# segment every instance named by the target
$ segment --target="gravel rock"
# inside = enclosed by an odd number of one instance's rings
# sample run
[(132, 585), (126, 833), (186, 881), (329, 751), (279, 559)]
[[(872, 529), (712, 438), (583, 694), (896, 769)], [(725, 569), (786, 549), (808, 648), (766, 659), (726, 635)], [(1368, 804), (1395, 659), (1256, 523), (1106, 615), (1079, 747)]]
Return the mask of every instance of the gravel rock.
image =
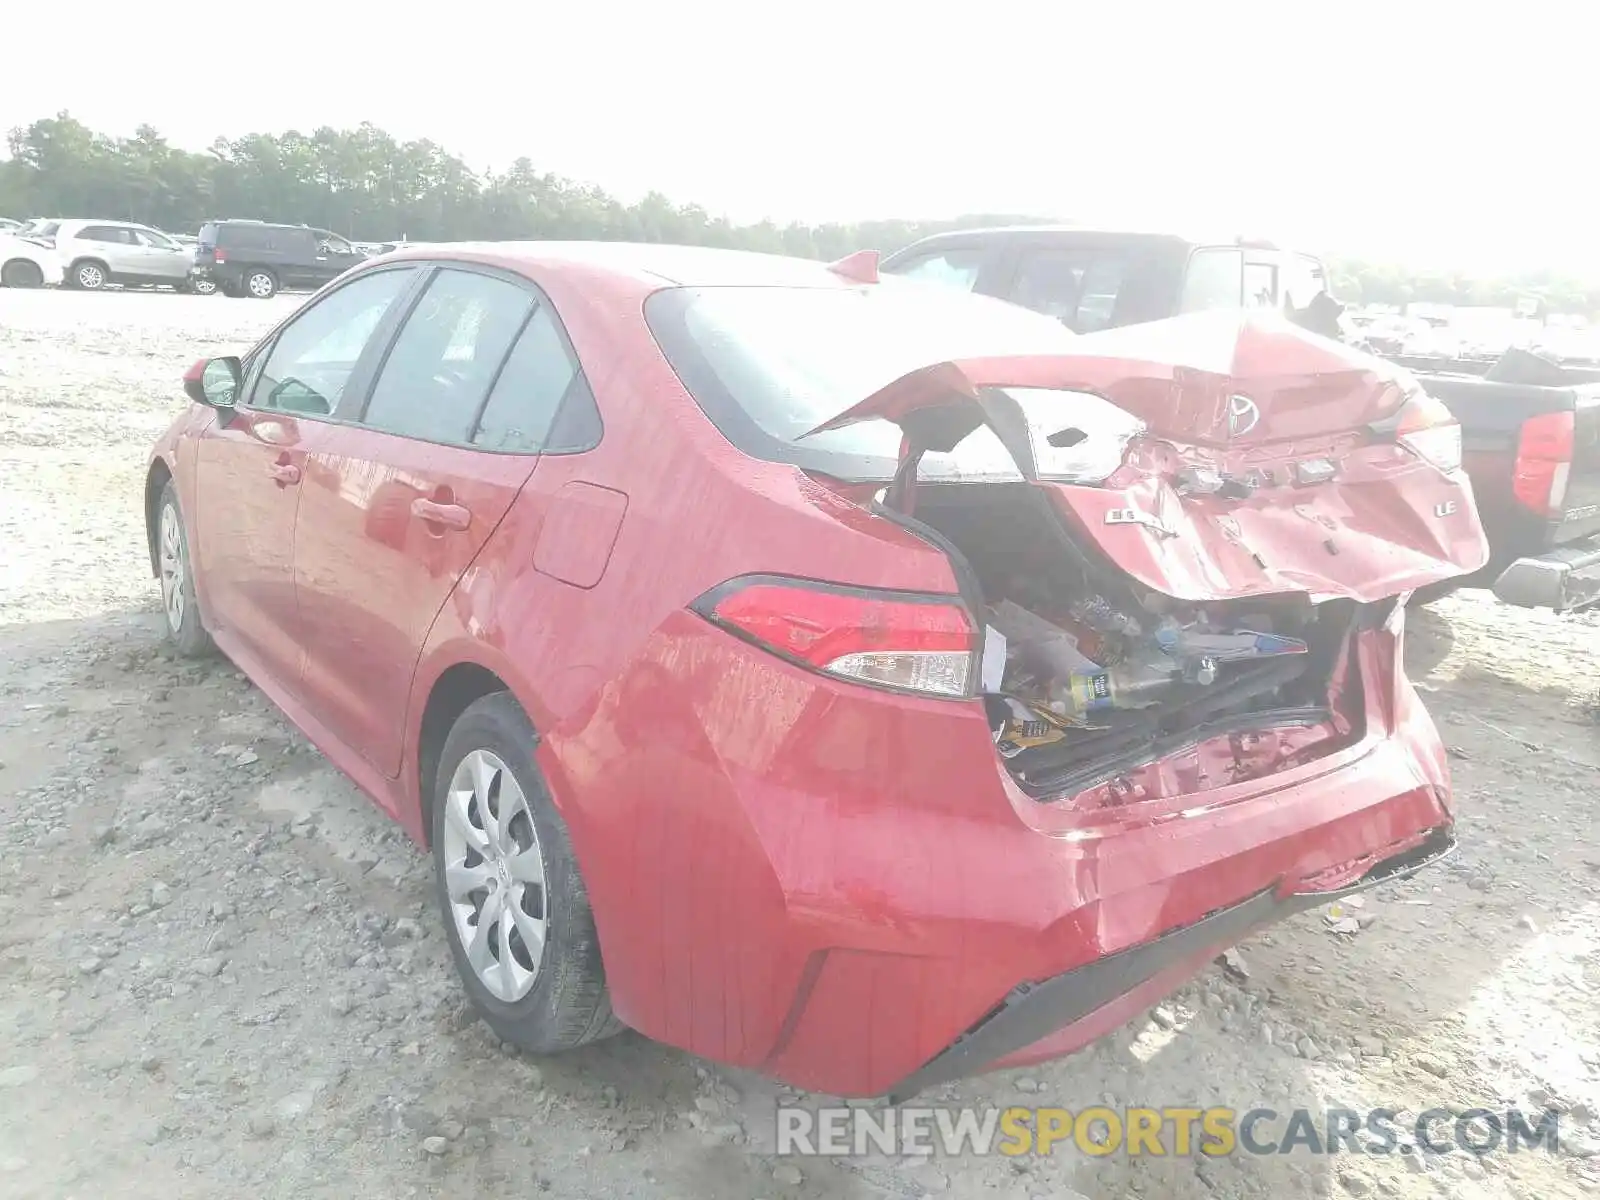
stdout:
[(773, 1172), (773, 1180), (781, 1185), (790, 1187), (799, 1186), (803, 1181), (804, 1177), (802, 1171), (797, 1167), (788, 1163), (784, 1163), (777, 1166)]
[(422, 1139), (421, 1147), (426, 1154), (433, 1156), (441, 1156), (447, 1153), (449, 1148), (449, 1141), (443, 1136), (434, 1135)]

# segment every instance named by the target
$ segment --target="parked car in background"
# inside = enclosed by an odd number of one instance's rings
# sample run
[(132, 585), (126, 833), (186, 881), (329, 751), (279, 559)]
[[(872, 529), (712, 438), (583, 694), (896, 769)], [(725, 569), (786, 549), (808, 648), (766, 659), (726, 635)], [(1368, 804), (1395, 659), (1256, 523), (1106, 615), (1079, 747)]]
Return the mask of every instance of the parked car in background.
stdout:
[(63, 282), (63, 273), (58, 259), (54, 252), (31, 241), (5, 233), (0, 233), (0, 286), (11, 288), (33, 288), (47, 285), (56, 286)]
[(1180, 315), (1225, 308), (1305, 310), (1327, 286), (1321, 261), (1310, 255), (1280, 249), (1268, 242), (1242, 239), (1208, 241), (1175, 234), (1059, 226), (968, 229), (930, 236), (887, 256), (880, 267), (884, 272), (940, 283), (1003, 299), (1055, 317), (1080, 334)]
[(1422, 386), (1446, 405), (1461, 424), (1465, 464), (1491, 548), (1491, 557), (1481, 570), (1445, 586), (1492, 586), (1497, 598), (1514, 605), (1568, 611), (1600, 602), (1600, 378), (1596, 371), (1560, 366), (1521, 349), (1509, 349), (1482, 375), (1449, 372), (1415, 371)]
[(23, 227), (24, 222), (15, 219), (0, 217), (0, 233), (12, 233)]
[(219, 646), (328, 756), (433, 853), (439, 915), (469, 999), (499, 1037), (542, 1053), (569, 1049), (628, 1025), (653, 1038), (833, 1095), (905, 1095), (965, 1075), (1064, 1055), (1129, 1020), (1261, 924), (1419, 869), (1449, 851), (1454, 828), (1444, 745), (1403, 671), (1401, 595), (1480, 565), (1486, 550), (1447, 417), (1402, 371), (1277, 319), (1207, 313), (1079, 338), (1056, 321), (992, 299), (878, 275), (871, 255), (833, 264), (674, 245), (524, 243), (404, 250), (357, 265), (241, 355), (195, 363), (183, 385), (194, 403), (155, 444), (142, 497), (169, 633), (181, 654)]
[(218, 220), (205, 223), (199, 231), (193, 270), (195, 280), (213, 282), (226, 296), (268, 299), (282, 288), (319, 288), (366, 258), (349, 240), (327, 230), (249, 220)]
[(134, 222), (73, 218), (33, 220), (20, 235), (52, 250), (60, 262), (67, 287), (96, 291), (113, 284), (128, 286), (166, 286), (188, 291), (192, 253), (158, 230)]

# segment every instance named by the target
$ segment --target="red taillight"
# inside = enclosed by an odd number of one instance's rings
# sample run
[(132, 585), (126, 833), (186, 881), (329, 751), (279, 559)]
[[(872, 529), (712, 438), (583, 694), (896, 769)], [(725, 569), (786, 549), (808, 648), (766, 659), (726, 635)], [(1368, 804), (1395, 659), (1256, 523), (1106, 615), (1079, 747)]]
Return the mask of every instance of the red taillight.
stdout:
[(1575, 445), (1575, 420), (1573, 411), (1561, 411), (1532, 417), (1523, 423), (1519, 436), (1518, 451), (1514, 466), (1513, 493), (1517, 501), (1533, 512), (1544, 517), (1555, 517), (1562, 513)]
[(216, 247), (211, 251), (214, 263), (222, 263), (226, 262), (226, 255), (224, 250), (220, 247)]
[(1444, 471), (1454, 471), (1462, 465), (1462, 443), (1460, 425), (1443, 403), (1421, 391), (1415, 393), (1398, 415), (1394, 432), (1396, 441), (1426, 461)]
[(741, 637), (798, 664), (845, 679), (898, 690), (948, 697), (970, 696), (977, 640), (967, 612), (956, 598), (925, 597), (767, 577), (735, 580), (714, 590), (693, 605), (704, 617)]

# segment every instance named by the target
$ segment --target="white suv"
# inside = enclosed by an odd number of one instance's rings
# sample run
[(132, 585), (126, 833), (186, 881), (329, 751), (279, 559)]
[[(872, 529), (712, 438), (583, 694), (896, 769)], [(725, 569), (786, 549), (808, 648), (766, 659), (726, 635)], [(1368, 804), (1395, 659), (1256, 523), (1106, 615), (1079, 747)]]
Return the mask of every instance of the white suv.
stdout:
[(34, 241), (52, 246), (64, 271), (66, 286), (96, 291), (111, 283), (130, 285), (164, 285), (191, 291), (189, 272), (194, 263), (194, 250), (147, 226), (122, 221), (63, 219), (31, 224), (26, 235)]

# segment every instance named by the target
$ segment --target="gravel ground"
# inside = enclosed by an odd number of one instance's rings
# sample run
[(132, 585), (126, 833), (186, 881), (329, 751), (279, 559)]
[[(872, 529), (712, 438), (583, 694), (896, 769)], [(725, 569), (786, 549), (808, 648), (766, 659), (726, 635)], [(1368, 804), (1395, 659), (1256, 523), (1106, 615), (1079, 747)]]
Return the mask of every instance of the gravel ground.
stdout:
[(1451, 863), (1367, 896), (1351, 928), (1311, 912), (1243, 946), (1248, 979), (1214, 970), (1142, 1021), (1069, 1061), (945, 1088), (951, 1102), (1389, 1108), (1552, 1106), (1561, 1111), (1563, 1149), (1474, 1158), (1420, 1153), (1145, 1158), (779, 1160), (772, 1155), (774, 1085), (627, 1035), (567, 1057), (538, 1061), (506, 1051), (465, 1010), (432, 909), (426, 860), (225, 662), (179, 663), (167, 653), (138, 510), (146, 448), (182, 405), (178, 376), (196, 356), (240, 348), (301, 301), (0, 291), (0, 1007), (0, 1197), (252, 1197), (536, 1195), (596, 1197), (995, 1197), (1568, 1196), (1600, 1192), (1600, 839), (1595, 818), (1600, 737), (1589, 703), (1600, 624), (1508, 610), (1470, 592), (1414, 617), (1408, 655), (1451, 747), (1465, 844)]

